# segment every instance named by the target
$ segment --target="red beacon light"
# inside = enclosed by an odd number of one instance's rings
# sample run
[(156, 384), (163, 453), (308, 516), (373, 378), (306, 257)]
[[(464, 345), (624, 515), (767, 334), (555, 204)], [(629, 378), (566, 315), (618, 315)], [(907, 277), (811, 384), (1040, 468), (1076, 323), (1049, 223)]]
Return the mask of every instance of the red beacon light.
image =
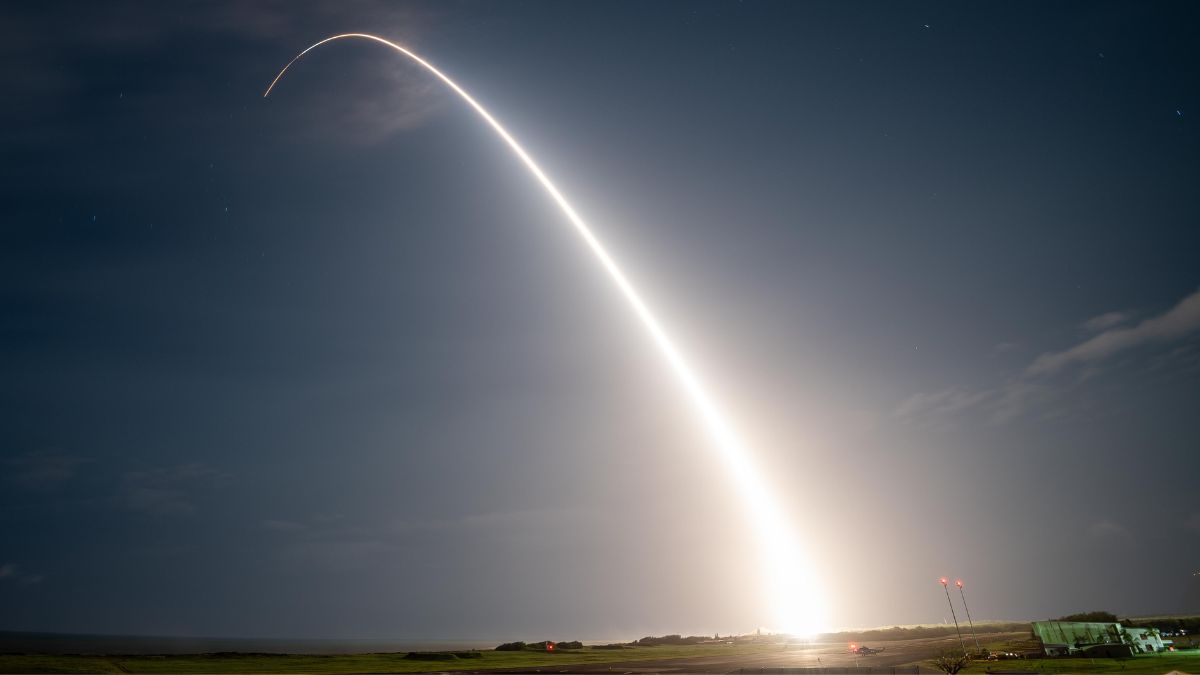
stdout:
[(948, 579), (945, 577), (940, 577), (939, 582), (944, 586), (948, 584)]
[(555, 643), (551, 642), (548, 641), (546, 645), (546, 651), (551, 652), (555, 650)]
[(955, 581), (956, 586), (961, 589), (963, 588), (963, 581), (960, 579)]

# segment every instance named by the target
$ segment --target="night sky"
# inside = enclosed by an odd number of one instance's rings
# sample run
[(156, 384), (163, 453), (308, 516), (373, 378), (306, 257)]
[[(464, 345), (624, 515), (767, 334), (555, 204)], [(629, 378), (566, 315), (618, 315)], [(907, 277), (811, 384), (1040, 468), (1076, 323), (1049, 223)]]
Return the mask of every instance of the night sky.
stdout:
[(949, 619), (937, 576), (963, 577), (974, 618), (1035, 619), (1094, 609), (1134, 614), (1200, 611), (1200, 59), (1200, 8), (1195, 3), (403, 2), (398, 3), (4, 3), (0, 22), (0, 629), (222, 636), (564, 639), (745, 631), (769, 624), (752, 529), (692, 412), (635, 321), (553, 203), (480, 119), (427, 75), (382, 45), (342, 40), (305, 56), (266, 100), (264, 87), (301, 48), (338, 31), (371, 32), (410, 46), (467, 88), (523, 143), (603, 239), (691, 358), (754, 452), (827, 589), (831, 627), (931, 623)]

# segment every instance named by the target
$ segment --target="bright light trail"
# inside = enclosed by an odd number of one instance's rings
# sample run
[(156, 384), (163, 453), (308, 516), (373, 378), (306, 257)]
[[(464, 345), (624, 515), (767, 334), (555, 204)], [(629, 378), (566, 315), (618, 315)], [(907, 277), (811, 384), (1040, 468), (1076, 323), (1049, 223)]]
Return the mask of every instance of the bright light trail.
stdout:
[(416, 54), (390, 41), (370, 34), (348, 33), (327, 37), (302, 51), (280, 71), (263, 96), (267, 97), (289, 68), (304, 55), (323, 44), (341, 39), (356, 38), (374, 41), (386, 45), (415, 61), (442, 81), (476, 111), (508, 145), (558, 205), (614, 282), (640, 321), (698, 414), (700, 420), (713, 441), (713, 446), (728, 471), (762, 548), (763, 563), (773, 615), (773, 629), (796, 635), (810, 635), (827, 629), (823, 593), (781, 510), (771, 497), (768, 485), (754, 465), (750, 454), (729, 425), (695, 373), (622, 271), (584, 221), (535, 162), (498, 121), (454, 81)]

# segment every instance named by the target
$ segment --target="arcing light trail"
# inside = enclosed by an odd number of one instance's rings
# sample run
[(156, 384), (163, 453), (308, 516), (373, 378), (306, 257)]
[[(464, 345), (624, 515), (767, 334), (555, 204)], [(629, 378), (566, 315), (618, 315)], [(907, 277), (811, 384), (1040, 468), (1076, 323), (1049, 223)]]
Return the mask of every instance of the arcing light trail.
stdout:
[(769, 494), (768, 486), (752, 463), (750, 455), (723, 416), (695, 373), (620, 268), (584, 221), (535, 162), (498, 121), (454, 81), (416, 54), (390, 41), (370, 34), (348, 33), (327, 37), (302, 51), (280, 71), (263, 96), (267, 97), (289, 68), (307, 53), (320, 46), (336, 40), (354, 38), (374, 41), (388, 46), (419, 64), (443, 82), (476, 111), (508, 145), (558, 205), (613, 281), (647, 332), (694, 408), (713, 441), (713, 446), (731, 476), (761, 546), (775, 628), (787, 633), (810, 635), (825, 629), (825, 608), (821, 590), (781, 511)]

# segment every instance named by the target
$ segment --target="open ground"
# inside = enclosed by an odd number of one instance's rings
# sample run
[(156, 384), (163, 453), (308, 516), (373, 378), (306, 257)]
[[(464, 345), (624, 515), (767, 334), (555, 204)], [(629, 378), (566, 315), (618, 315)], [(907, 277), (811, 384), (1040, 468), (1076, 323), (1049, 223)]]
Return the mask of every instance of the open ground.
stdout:
[[(648, 673), (768, 673), (775, 669), (826, 669), (832, 673), (853, 669), (889, 672), (895, 669), (913, 672), (914, 665), (922, 672), (936, 672), (927, 660), (959, 643), (953, 634), (948, 636), (866, 642), (883, 652), (862, 657), (848, 652), (848, 640), (828, 636), (820, 642), (791, 642), (769, 639), (732, 644), (671, 645), (609, 649), (592, 647), (551, 653), (528, 651), (517, 652), (481, 651), (459, 657), (431, 654), (415, 658), (405, 653), (322, 655), (232, 653), (181, 655), (93, 655), (0, 654), (0, 673), (319, 673), (508, 672), (633, 674)], [(974, 663), (965, 673), (1037, 672), (1138, 673), (1195, 672), (1200, 669), (1200, 652), (1193, 651), (1122, 659), (1044, 659)], [(983, 645), (994, 650), (1018, 649), (1029, 637), (1028, 633), (1009, 630), (979, 633)]]

